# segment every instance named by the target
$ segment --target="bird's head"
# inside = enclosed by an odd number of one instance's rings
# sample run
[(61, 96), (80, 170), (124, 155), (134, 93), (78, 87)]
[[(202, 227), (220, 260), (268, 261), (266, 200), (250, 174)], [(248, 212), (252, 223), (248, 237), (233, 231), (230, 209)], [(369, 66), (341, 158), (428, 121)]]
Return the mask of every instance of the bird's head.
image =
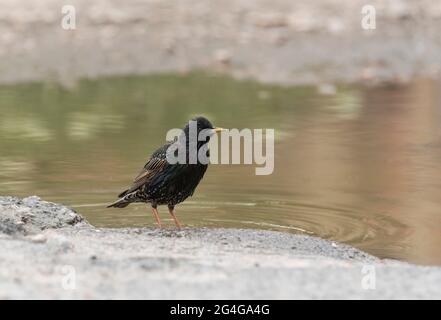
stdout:
[(225, 129), (221, 128), (218, 128), (213, 126), (211, 122), (206, 118), (201, 116), (199, 116), (194, 118), (187, 124), (183, 130), (187, 138), (189, 137), (190, 126), (192, 123), (195, 124), (197, 132), (197, 137), (200, 137), (200, 133), (205, 130), (206, 130), (206, 135), (205, 133), (206, 138), (205, 143), (210, 141), (210, 136), (211, 136)]
[[(180, 146), (184, 146), (186, 154), (186, 163), (191, 163), (192, 159), (197, 159), (197, 163), (208, 164), (206, 160), (210, 155), (208, 147), (208, 143), (213, 135), (223, 130), (222, 128), (218, 128), (214, 127), (210, 121), (204, 117), (201, 116), (191, 119), (188, 124), (184, 127), (179, 137), (175, 138), (174, 144), (179, 147), (175, 150), (175, 156), (179, 156), (179, 150), (181, 150)], [(204, 157), (201, 161), (200, 156), (205, 154), (204, 152), (206, 152)]]

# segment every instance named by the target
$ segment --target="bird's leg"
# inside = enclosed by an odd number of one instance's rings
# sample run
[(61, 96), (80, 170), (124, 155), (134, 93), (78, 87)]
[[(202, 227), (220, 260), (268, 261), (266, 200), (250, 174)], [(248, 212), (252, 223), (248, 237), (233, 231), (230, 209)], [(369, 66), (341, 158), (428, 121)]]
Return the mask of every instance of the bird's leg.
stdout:
[(161, 228), (161, 223), (157, 209), (157, 206), (156, 205), (152, 205), (152, 211), (154, 215), (157, 222), (159, 228)]
[(177, 227), (177, 228), (181, 229), (181, 225), (179, 221), (176, 216), (174, 208), (175, 207), (170, 205), (169, 206), (168, 205), (169, 211)]

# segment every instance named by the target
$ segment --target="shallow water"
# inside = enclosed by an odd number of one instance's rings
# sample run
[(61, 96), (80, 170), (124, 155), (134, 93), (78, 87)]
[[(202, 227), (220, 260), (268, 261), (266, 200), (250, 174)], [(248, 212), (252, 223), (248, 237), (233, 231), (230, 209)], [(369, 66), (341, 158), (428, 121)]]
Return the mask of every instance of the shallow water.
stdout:
[[(146, 205), (132, 205), (125, 209), (106, 209), (105, 205), (115, 200), (116, 194), (128, 186), (143, 165), (152, 150), (163, 143), (168, 129), (182, 126), (190, 117), (203, 113), (219, 126), (230, 128), (276, 128), (275, 172), (268, 176), (254, 176), (254, 166), (236, 165), (211, 165), (193, 197), (177, 207), (179, 219), (188, 226), (258, 228), (308, 234), (351, 244), (378, 256), (428, 264), (441, 264), (441, 111), (440, 83), (419, 79), (410, 84), (371, 88), (354, 86), (340, 86), (334, 94), (322, 94), (314, 87), (286, 87), (268, 86), (249, 81), (237, 81), (222, 77), (193, 74), (185, 76), (133, 76), (81, 81), (69, 89), (46, 83), (0, 86), (0, 194), (23, 196), (36, 194), (45, 199), (73, 206), (95, 226), (112, 227), (143, 226), (154, 225), (154, 219)], [(165, 224), (174, 226), (165, 208), (159, 208)]]

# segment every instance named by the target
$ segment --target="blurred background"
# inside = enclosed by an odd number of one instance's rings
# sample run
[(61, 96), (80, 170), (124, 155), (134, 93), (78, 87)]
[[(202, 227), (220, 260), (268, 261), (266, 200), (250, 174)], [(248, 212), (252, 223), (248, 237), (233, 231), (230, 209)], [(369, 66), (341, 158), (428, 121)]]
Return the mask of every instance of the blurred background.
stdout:
[[(441, 265), (441, 93), (441, 1), (343, 1), (325, 0), (294, 3), (288, 0), (179, 0), (77, 1), (42, 0), (38, 1), (2, 0), (0, 12), (0, 195), (37, 196), (72, 206), (94, 225), (104, 227), (151, 226), (155, 221), (145, 205), (134, 205), (122, 210), (104, 209), (132, 180), (153, 150), (163, 143), (168, 129), (182, 126), (193, 116), (203, 114), (219, 126), (230, 128), (272, 128), (276, 129), (275, 170), (271, 176), (254, 176), (254, 166), (212, 165), (194, 196), (178, 207), (178, 215), (185, 226), (258, 228), (305, 234), (348, 243), (378, 256), (425, 264)], [(365, 29), (361, 26), (363, 5), (375, 7), (375, 29)], [(64, 4), (75, 8), (75, 28), (67, 30), (62, 26)]]

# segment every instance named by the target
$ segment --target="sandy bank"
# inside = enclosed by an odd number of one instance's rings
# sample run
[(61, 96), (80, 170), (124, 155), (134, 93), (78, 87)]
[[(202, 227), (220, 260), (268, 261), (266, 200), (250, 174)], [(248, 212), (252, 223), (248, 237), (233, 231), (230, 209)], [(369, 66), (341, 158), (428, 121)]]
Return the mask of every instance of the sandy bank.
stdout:
[(409, 1), (395, 0), (373, 0), (368, 3), (376, 8), (376, 30), (364, 30), (361, 26), (361, 9), (366, 3), (361, 0), (326, 0), (303, 2), (295, 2), (288, 0), (261, 1), (249, 0), (197, 0), (179, 1), (131, 0), (122, 2), (113, 0), (73, 0), (65, 3), (76, 7), (76, 29), (64, 30), (61, 26), (63, 2), (51, 0), (30, 1), (4, 0), (0, 9), (0, 82), (6, 83), (46, 79), (60, 81), (69, 86), (76, 78), (120, 74), (140, 74), (166, 72), (187, 72), (194, 69), (222, 72), (240, 78), (251, 78), (266, 82), (287, 84), (365, 81), (406, 81), (414, 76), (438, 77), (441, 69), (441, 6), (438, 0)]
[[(79, 215), (66, 207), (42, 201), (36, 197), (21, 199), (0, 196), (0, 299), (11, 298), (157, 298), (247, 298), (251, 299), (300, 298), (441, 298), (441, 268), (417, 266), (404, 263), (380, 260), (347, 245), (335, 243), (313, 237), (266, 231), (229, 229), (184, 229), (180, 231), (173, 229), (97, 229), (90, 225)], [(375, 289), (364, 290), (362, 283), (366, 271), (375, 269)]]

